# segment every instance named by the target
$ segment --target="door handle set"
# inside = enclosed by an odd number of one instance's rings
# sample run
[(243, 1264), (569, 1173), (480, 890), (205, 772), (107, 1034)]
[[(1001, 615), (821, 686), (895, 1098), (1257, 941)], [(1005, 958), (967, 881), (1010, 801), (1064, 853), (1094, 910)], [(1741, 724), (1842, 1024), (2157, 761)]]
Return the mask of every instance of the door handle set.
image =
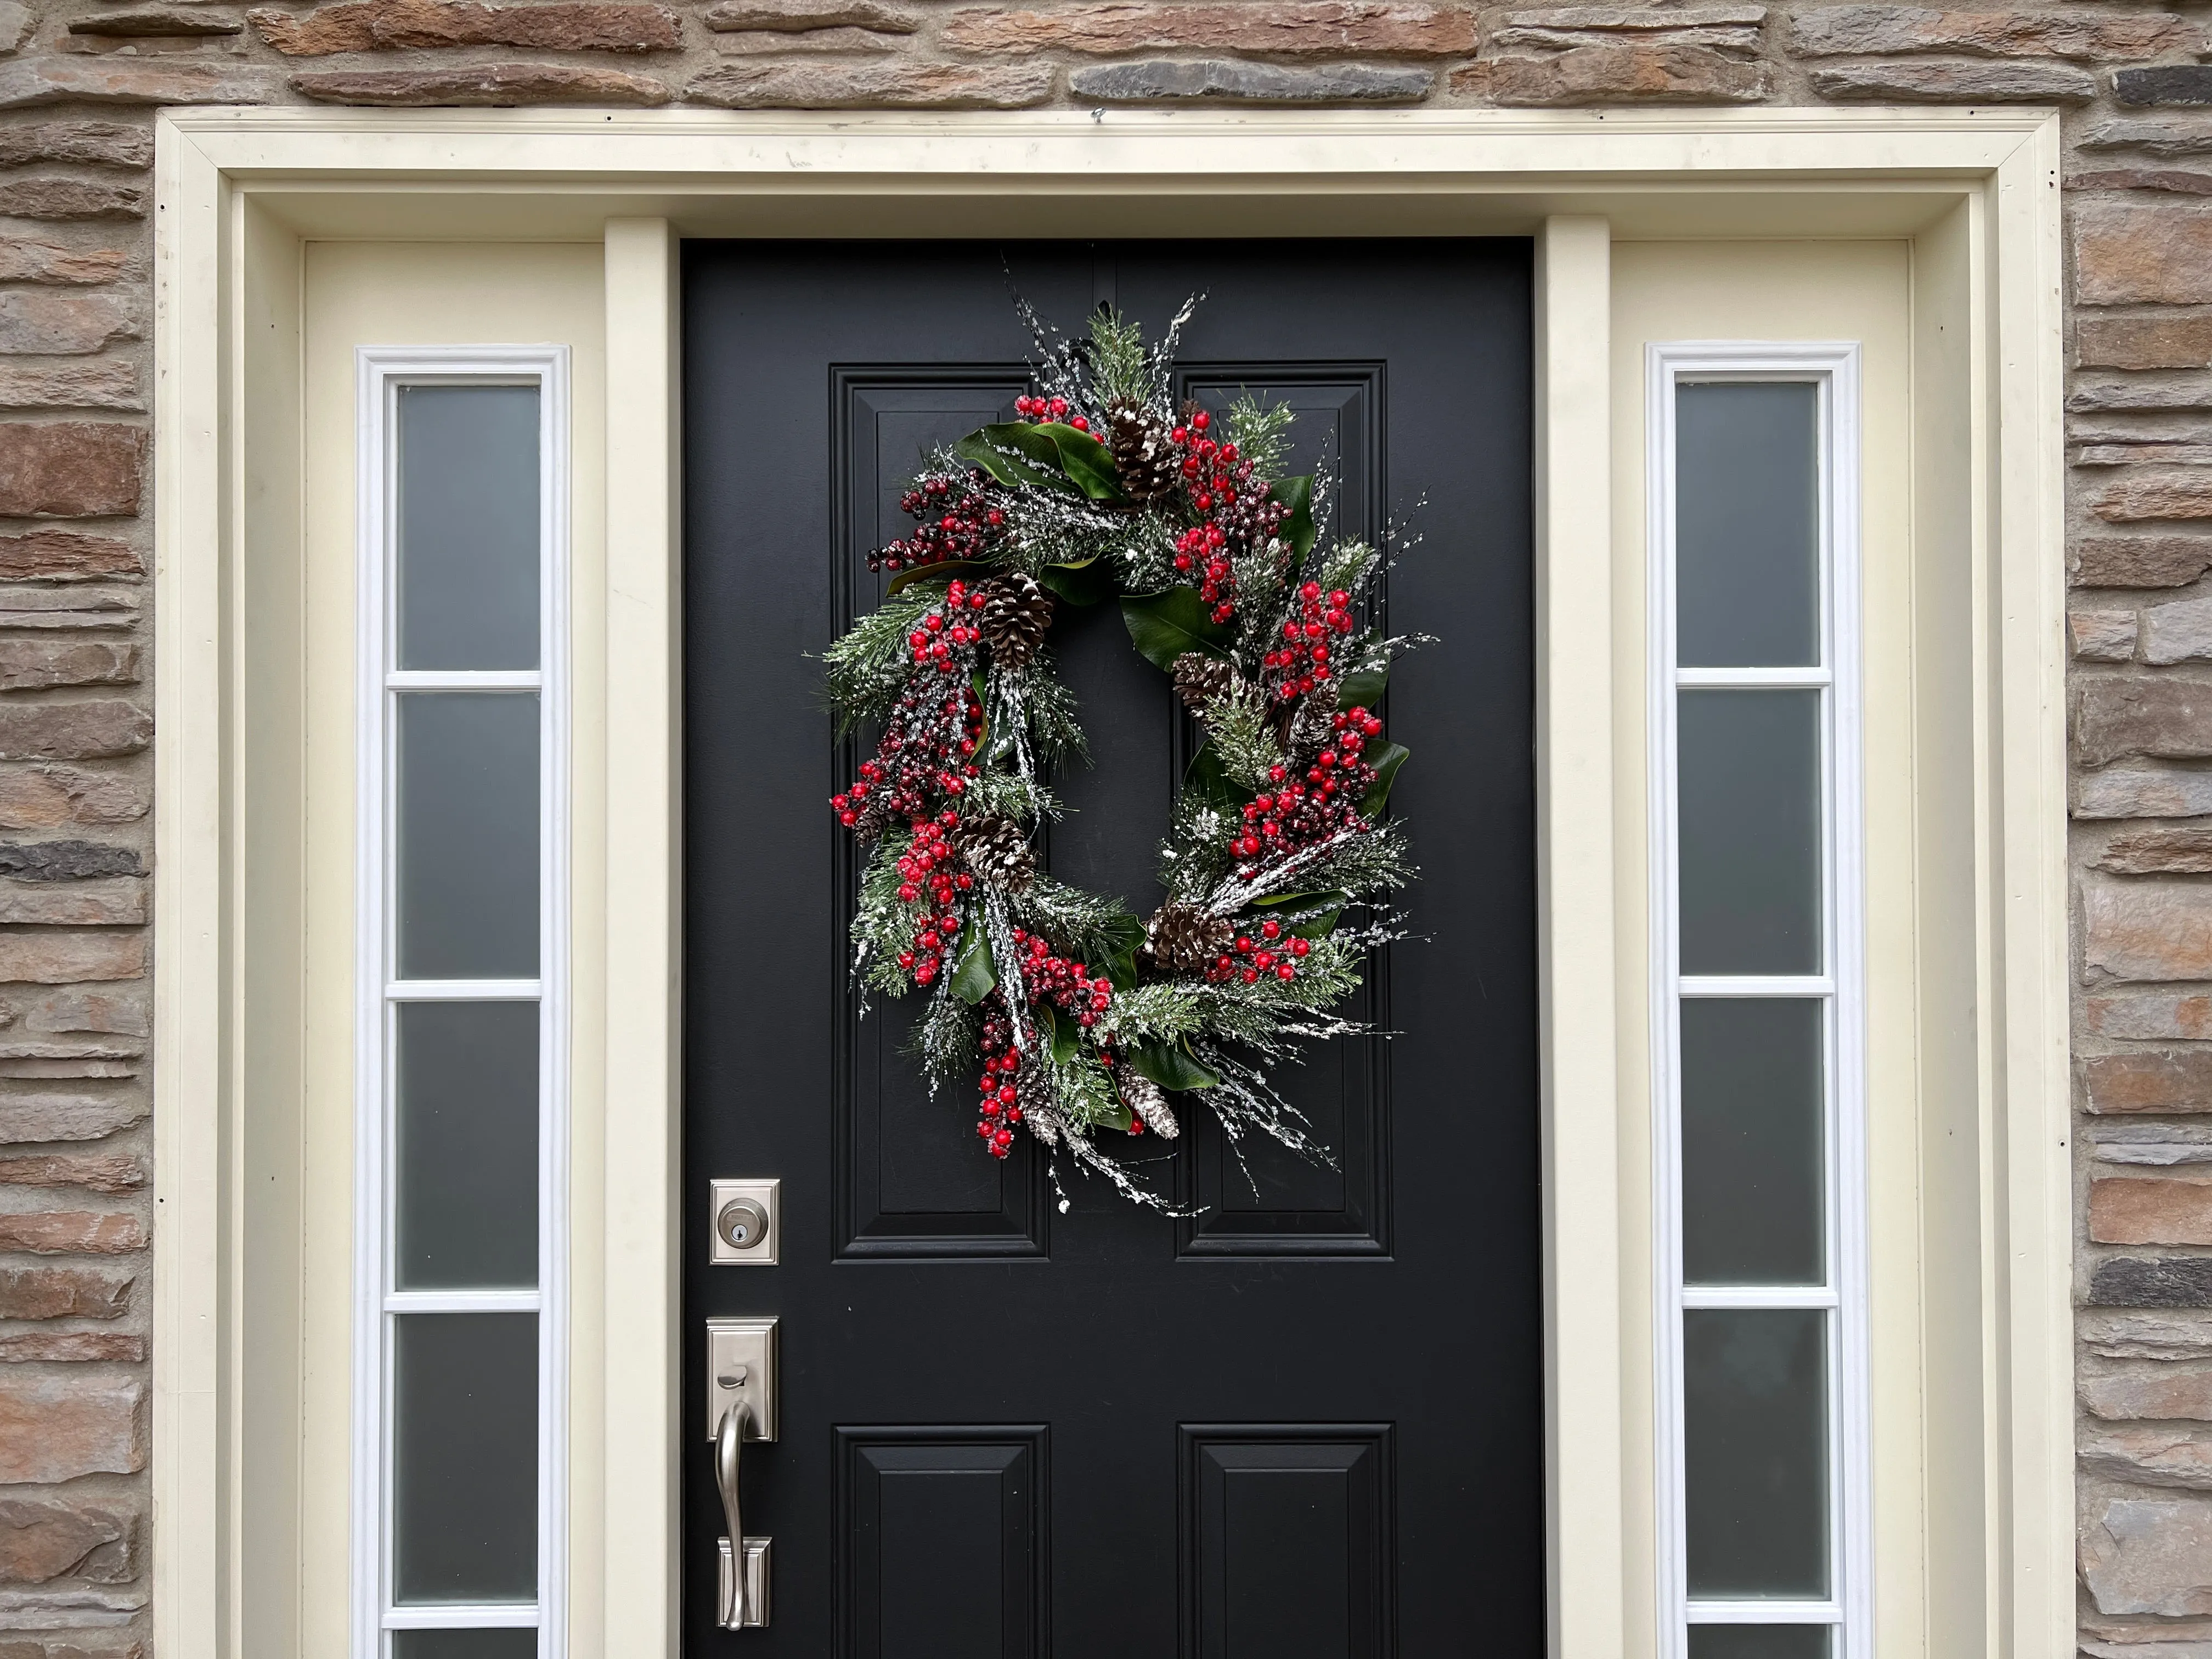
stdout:
[(743, 1523), (740, 1477), (742, 1445), (748, 1441), (770, 1443), (777, 1438), (776, 1394), (777, 1320), (769, 1318), (711, 1318), (708, 1322), (708, 1413), (716, 1484), (726, 1529), (718, 1541), (717, 1623), (726, 1631), (764, 1627), (769, 1623), (770, 1537), (746, 1535)]

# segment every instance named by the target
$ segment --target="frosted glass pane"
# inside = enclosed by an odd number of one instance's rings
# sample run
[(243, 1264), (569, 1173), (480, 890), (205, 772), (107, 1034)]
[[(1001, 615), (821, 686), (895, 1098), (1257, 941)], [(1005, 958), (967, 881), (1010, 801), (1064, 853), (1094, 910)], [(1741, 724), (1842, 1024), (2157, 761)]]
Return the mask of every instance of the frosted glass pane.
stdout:
[(1829, 1589), (1825, 1311), (1817, 1310), (1692, 1310), (1684, 1315), (1686, 1472), (1689, 1595), (1700, 1600), (1775, 1595), (1824, 1599)]
[(393, 1320), (392, 1543), (394, 1591), (400, 1602), (532, 1601), (536, 1596), (538, 1318), (534, 1314), (406, 1314)]
[(540, 590), (539, 392), (536, 386), (441, 386), (404, 387), (398, 393), (398, 653), (403, 670), (529, 669), (538, 666)]
[(1818, 430), (1817, 387), (1808, 382), (1681, 385), (1676, 390), (1677, 662), (1685, 666), (1808, 665), (1819, 663)]
[(398, 961), (402, 978), (533, 978), (538, 967), (538, 700), (536, 693), (408, 693), (398, 696), (397, 795)]
[(1820, 693), (1814, 690), (1695, 690), (1679, 693), (1678, 752), (1680, 970), (1692, 975), (1813, 974), (1821, 971)]
[(1690, 999), (1681, 1004), (1682, 1246), (1686, 1282), (1695, 1285), (1811, 1285), (1824, 1282), (1823, 1003), (1817, 1000)]
[(1689, 1633), (1689, 1659), (1829, 1659), (1831, 1627), (1819, 1625), (1801, 1626), (1692, 1626)]
[(404, 1003), (397, 1006), (395, 1259), (398, 1286), (403, 1290), (532, 1287), (538, 1276), (538, 1010), (533, 1002)]
[(434, 1631), (408, 1630), (392, 1632), (392, 1659), (534, 1659), (538, 1650), (538, 1632), (534, 1628)]

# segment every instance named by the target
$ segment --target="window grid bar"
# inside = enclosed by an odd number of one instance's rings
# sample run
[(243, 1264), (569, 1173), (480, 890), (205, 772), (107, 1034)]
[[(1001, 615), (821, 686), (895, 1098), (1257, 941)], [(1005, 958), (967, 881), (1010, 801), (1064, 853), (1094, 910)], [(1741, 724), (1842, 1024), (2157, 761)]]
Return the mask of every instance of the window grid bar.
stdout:
[(1831, 670), (1820, 665), (1791, 667), (1675, 667), (1674, 673), (1675, 689), (1823, 689), (1832, 684)]
[(1687, 1285), (1680, 1292), (1683, 1309), (1808, 1310), (1832, 1309), (1838, 1305), (1838, 1292), (1829, 1285)]
[(1691, 1601), (1686, 1604), (1689, 1625), (1837, 1625), (1844, 1622), (1844, 1610), (1838, 1602), (1782, 1600), (1778, 1598), (1771, 1601)]
[(386, 691), (525, 691), (543, 690), (544, 676), (539, 670), (392, 670), (386, 672), (383, 683)]
[(505, 1628), (535, 1628), (539, 1623), (539, 1612), (535, 1603), (511, 1604), (441, 1604), (397, 1607), (386, 1610), (381, 1617), (381, 1627), (386, 1631)]
[(1836, 981), (1829, 975), (1674, 975), (1672, 981), (1679, 995), (1687, 998), (1818, 998), (1835, 995)]
[(543, 981), (531, 980), (395, 980), (386, 983), (384, 993), (386, 1000), (397, 1003), (448, 1000), (535, 1001), (543, 1000)]
[(544, 1311), (544, 1297), (536, 1288), (496, 1289), (421, 1291), (387, 1291), (383, 1297), (383, 1310), (392, 1315), (466, 1313), (537, 1313)]
[[(1835, 1659), (1871, 1659), (1870, 1510), (1866, 1485), (1867, 1380), (1864, 1375), (1863, 1059), (1860, 1036), (1860, 856), (1856, 831), (1839, 838), (1838, 826), (1857, 824), (1857, 346), (1854, 343), (1683, 343), (1646, 347), (1647, 471), (1652, 994), (1657, 1366), (1660, 1659), (1686, 1659), (1689, 1623), (1814, 1622), (1838, 1627)], [(1822, 998), (1827, 1231), (1825, 1314), (1831, 1601), (1691, 1602), (1687, 1592), (1682, 1318), (1699, 1293), (1681, 1283), (1680, 1003), (1687, 997), (1778, 995)], [(1807, 976), (1685, 976), (1679, 974), (1674, 729), (1680, 690), (1698, 687), (1814, 689), (1820, 692), (1822, 909), (1827, 974)], [(1679, 668), (1675, 642), (1674, 392), (1679, 385), (1729, 380), (1808, 381), (1819, 387), (1820, 665), (1814, 669), (1737, 671)], [(1782, 1614), (1784, 1607), (1820, 1612), (1803, 1619)], [(1729, 1297), (1745, 1287), (1711, 1287)]]

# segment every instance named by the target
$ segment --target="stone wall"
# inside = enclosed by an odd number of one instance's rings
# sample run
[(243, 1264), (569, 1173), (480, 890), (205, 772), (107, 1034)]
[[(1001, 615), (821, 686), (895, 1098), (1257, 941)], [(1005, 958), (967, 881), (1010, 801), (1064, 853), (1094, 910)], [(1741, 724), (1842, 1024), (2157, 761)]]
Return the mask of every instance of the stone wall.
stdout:
[(1576, 3), (1510, 11), (1413, 0), (1135, 0), (1018, 8), (942, 0), (699, 0), (680, 6), (585, 0), (340, 0), (313, 9), (0, 0), (0, 1659), (116, 1659), (145, 1643), (148, 848), (147, 526), (150, 111), (162, 103), (998, 107), (1138, 104), (1555, 106), (1793, 103), (2051, 104), (2066, 110), (2071, 322), (2069, 417), (2079, 926), (2082, 1651), (2147, 1659), (2212, 1659), (2212, 80), (2205, 8), (2097, 3), (1956, 12), (1889, 5)]

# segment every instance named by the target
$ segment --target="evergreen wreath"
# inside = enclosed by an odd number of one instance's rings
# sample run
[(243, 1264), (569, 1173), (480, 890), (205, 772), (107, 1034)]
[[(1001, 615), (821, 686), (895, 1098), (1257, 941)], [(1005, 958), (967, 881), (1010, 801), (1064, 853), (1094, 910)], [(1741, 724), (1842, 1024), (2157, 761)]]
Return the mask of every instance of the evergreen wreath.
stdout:
[[(1178, 1135), (1178, 1105), (1206, 1104), (1235, 1149), (1255, 1130), (1314, 1160), (1334, 1163), (1267, 1074), (1309, 1040), (1366, 1030), (1334, 1012), (1375, 947), (1401, 934), (1388, 896), (1413, 877), (1402, 825), (1382, 816), (1405, 753), (1374, 713), (1394, 654), (1407, 646), (1361, 620), (1386, 557), (1359, 542), (1318, 544), (1312, 477), (1280, 477), (1292, 413), (1243, 397), (1218, 421), (1194, 404), (1173, 409), (1170, 368), (1188, 304), (1149, 349), (1136, 325), (1102, 307), (1084, 343), (1064, 339), (1018, 305), (1039, 346), (1036, 394), (1016, 398), (1017, 421), (988, 425), (930, 456), (901, 503), (918, 527), (869, 559), (892, 576), (885, 599), (827, 652), (829, 688), (841, 738), (865, 721), (881, 728), (875, 752), (831, 806), (869, 851), (850, 935), (862, 992), (928, 997), (914, 1045), (932, 1090), (961, 1075), (981, 1074), (976, 1135), (1000, 1159), (1024, 1131), (1139, 1201), (1164, 1205), (1095, 1144), (1100, 1131)], [(1056, 606), (1118, 601), (1135, 648), (1168, 674), (1205, 735), (1185, 774), (1159, 858), (1165, 901), (1149, 919), (1040, 871), (1032, 838), (1059, 811), (1049, 786), (1054, 769), (1087, 758), (1073, 696), (1054, 675), (1048, 640)]]

